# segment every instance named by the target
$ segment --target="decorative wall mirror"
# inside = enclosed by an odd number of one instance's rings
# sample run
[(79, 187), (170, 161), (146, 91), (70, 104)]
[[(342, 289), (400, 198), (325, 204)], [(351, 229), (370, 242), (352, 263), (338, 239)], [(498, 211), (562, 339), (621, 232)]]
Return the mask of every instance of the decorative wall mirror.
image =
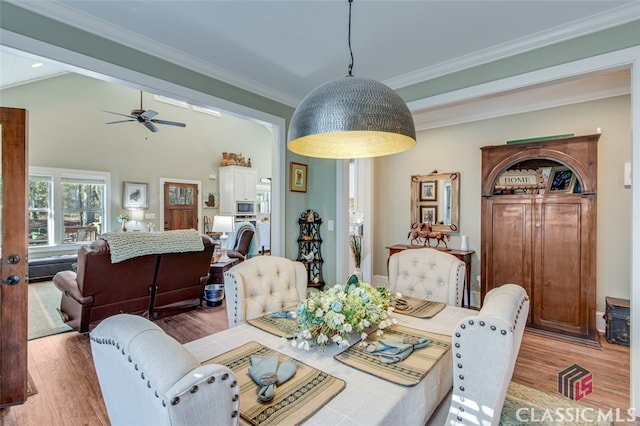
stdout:
[(430, 222), (434, 231), (458, 232), (459, 220), (459, 180), (460, 174), (456, 172), (450, 173), (439, 173), (435, 171), (427, 175), (411, 175), (411, 229), (419, 228), (421, 223)]

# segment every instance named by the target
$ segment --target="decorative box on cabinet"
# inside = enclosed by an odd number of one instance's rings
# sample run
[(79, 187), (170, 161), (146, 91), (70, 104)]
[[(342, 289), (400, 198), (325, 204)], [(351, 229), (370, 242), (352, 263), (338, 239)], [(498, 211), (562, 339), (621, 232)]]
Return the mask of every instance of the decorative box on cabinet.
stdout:
[(606, 311), (604, 318), (606, 321), (606, 338), (608, 342), (622, 345), (629, 346), (630, 342), (630, 301), (626, 299), (615, 298), (611, 297), (606, 297)]
[(256, 201), (257, 170), (251, 168), (239, 166), (226, 166), (219, 168), (220, 215), (231, 216), (236, 214), (236, 209), (235, 205), (236, 201)]
[[(519, 144), (482, 147), (481, 297), (491, 289), (507, 283), (515, 283), (524, 287), (531, 300), (528, 326), (571, 339), (595, 342), (597, 338), (595, 315), (596, 295), (596, 217), (597, 143), (600, 135), (583, 136)], [(569, 168), (576, 177), (575, 192), (520, 191), (508, 194), (497, 194), (496, 187), (500, 176), (506, 171), (522, 169), (526, 170), (552, 166)]]
[(298, 220), (299, 228), (299, 235), (297, 240), (298, 246), (298, 254), (296, 260), (301, 262), (306, 266), (308, 277), (308, 287), (313, 287), (320, 288), (324, 287), (324, 281), (322, 275), (322, 267), (324, 262), (321, 253), (321, 249), (322, 239), (320, 235), (320, 228), (322, 221), (317, 213), (312, 210), (308, 210), (303, 212)]

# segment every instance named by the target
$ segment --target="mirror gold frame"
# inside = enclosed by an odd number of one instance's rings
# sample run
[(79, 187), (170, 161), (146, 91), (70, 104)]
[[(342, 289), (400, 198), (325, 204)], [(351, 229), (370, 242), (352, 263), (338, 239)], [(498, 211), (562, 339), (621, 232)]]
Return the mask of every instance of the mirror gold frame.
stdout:
[(447, 173), (440, 173), (436, 171), (427, 175), (411, 175), (411, 229), (417, 229), (422, 222), (431, 222), (433, 231), (457, 232), (459, 228), (459, 181), (460, 176), (459, 172)]

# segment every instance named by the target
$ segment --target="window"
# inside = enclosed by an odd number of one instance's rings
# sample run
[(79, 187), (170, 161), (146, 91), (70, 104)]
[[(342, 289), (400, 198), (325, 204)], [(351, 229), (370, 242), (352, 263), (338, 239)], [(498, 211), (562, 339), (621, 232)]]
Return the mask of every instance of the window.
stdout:
[(52, 181), (51, 176), (34, 175), (30, 175), (28, 185), (28, 201), (29, 211), (28, 230), (29, 246), (49, 245), (49, 237), (52, 233), (52, 221), (53, 215), (51, 210), (52, 202)]
[(106, 206), (110, 191), (110, 174), (106, 172), (100, 172), (46, 168), (30, 167), (29, 172), (29, 247), (39, 247), (64, 246), (84, 243), (95, 240), (97, 236), (106, 231), (105, 225), (108, 221), (108, 210)]

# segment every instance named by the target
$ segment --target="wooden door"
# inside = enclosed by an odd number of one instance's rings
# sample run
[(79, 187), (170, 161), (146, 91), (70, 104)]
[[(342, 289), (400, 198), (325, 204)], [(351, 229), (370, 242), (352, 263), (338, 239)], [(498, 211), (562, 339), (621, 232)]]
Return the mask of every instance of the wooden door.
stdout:
[(483, 199), (482, 245), (483, 249), (482, 256), (484, 266), (482, 270), (481, 283), (483, 287), (482, 295), (494, 288), (509, 283), (521, 285), (531, 297), (532, 293), (532, 200), (528, 198), (504, 196)]
[(28, 251), (27, 242), (27, 139), (26, 124), (27, 114), (26, 110), (0, 107), (0, 112), (2, 171), (1, 189), (2, 193), (0, 249), (1, 250), (0, 277), (3, 283), (0, 287), (0, 408), (23, 403), (26, 399), (27, 387), (27, 297), (26, 268)]
[(198, 186), (194, 184), (174, 182), (165, 182), (164, 187), (164, 230), (190, 229), (194, 229), (198, 230)]
[(595, 337), (595, 288), (589, 284), (595, 279), (595, 258), (590, 257), (590, 246), (595, 240), (595, 223), (591, 218), (595, 196), (581, 196), (576, 194), (542, 198), (536, 201), (535, 215), (534, 280), (534, 288), (532, 308), (535, 327), (578, 337)]

